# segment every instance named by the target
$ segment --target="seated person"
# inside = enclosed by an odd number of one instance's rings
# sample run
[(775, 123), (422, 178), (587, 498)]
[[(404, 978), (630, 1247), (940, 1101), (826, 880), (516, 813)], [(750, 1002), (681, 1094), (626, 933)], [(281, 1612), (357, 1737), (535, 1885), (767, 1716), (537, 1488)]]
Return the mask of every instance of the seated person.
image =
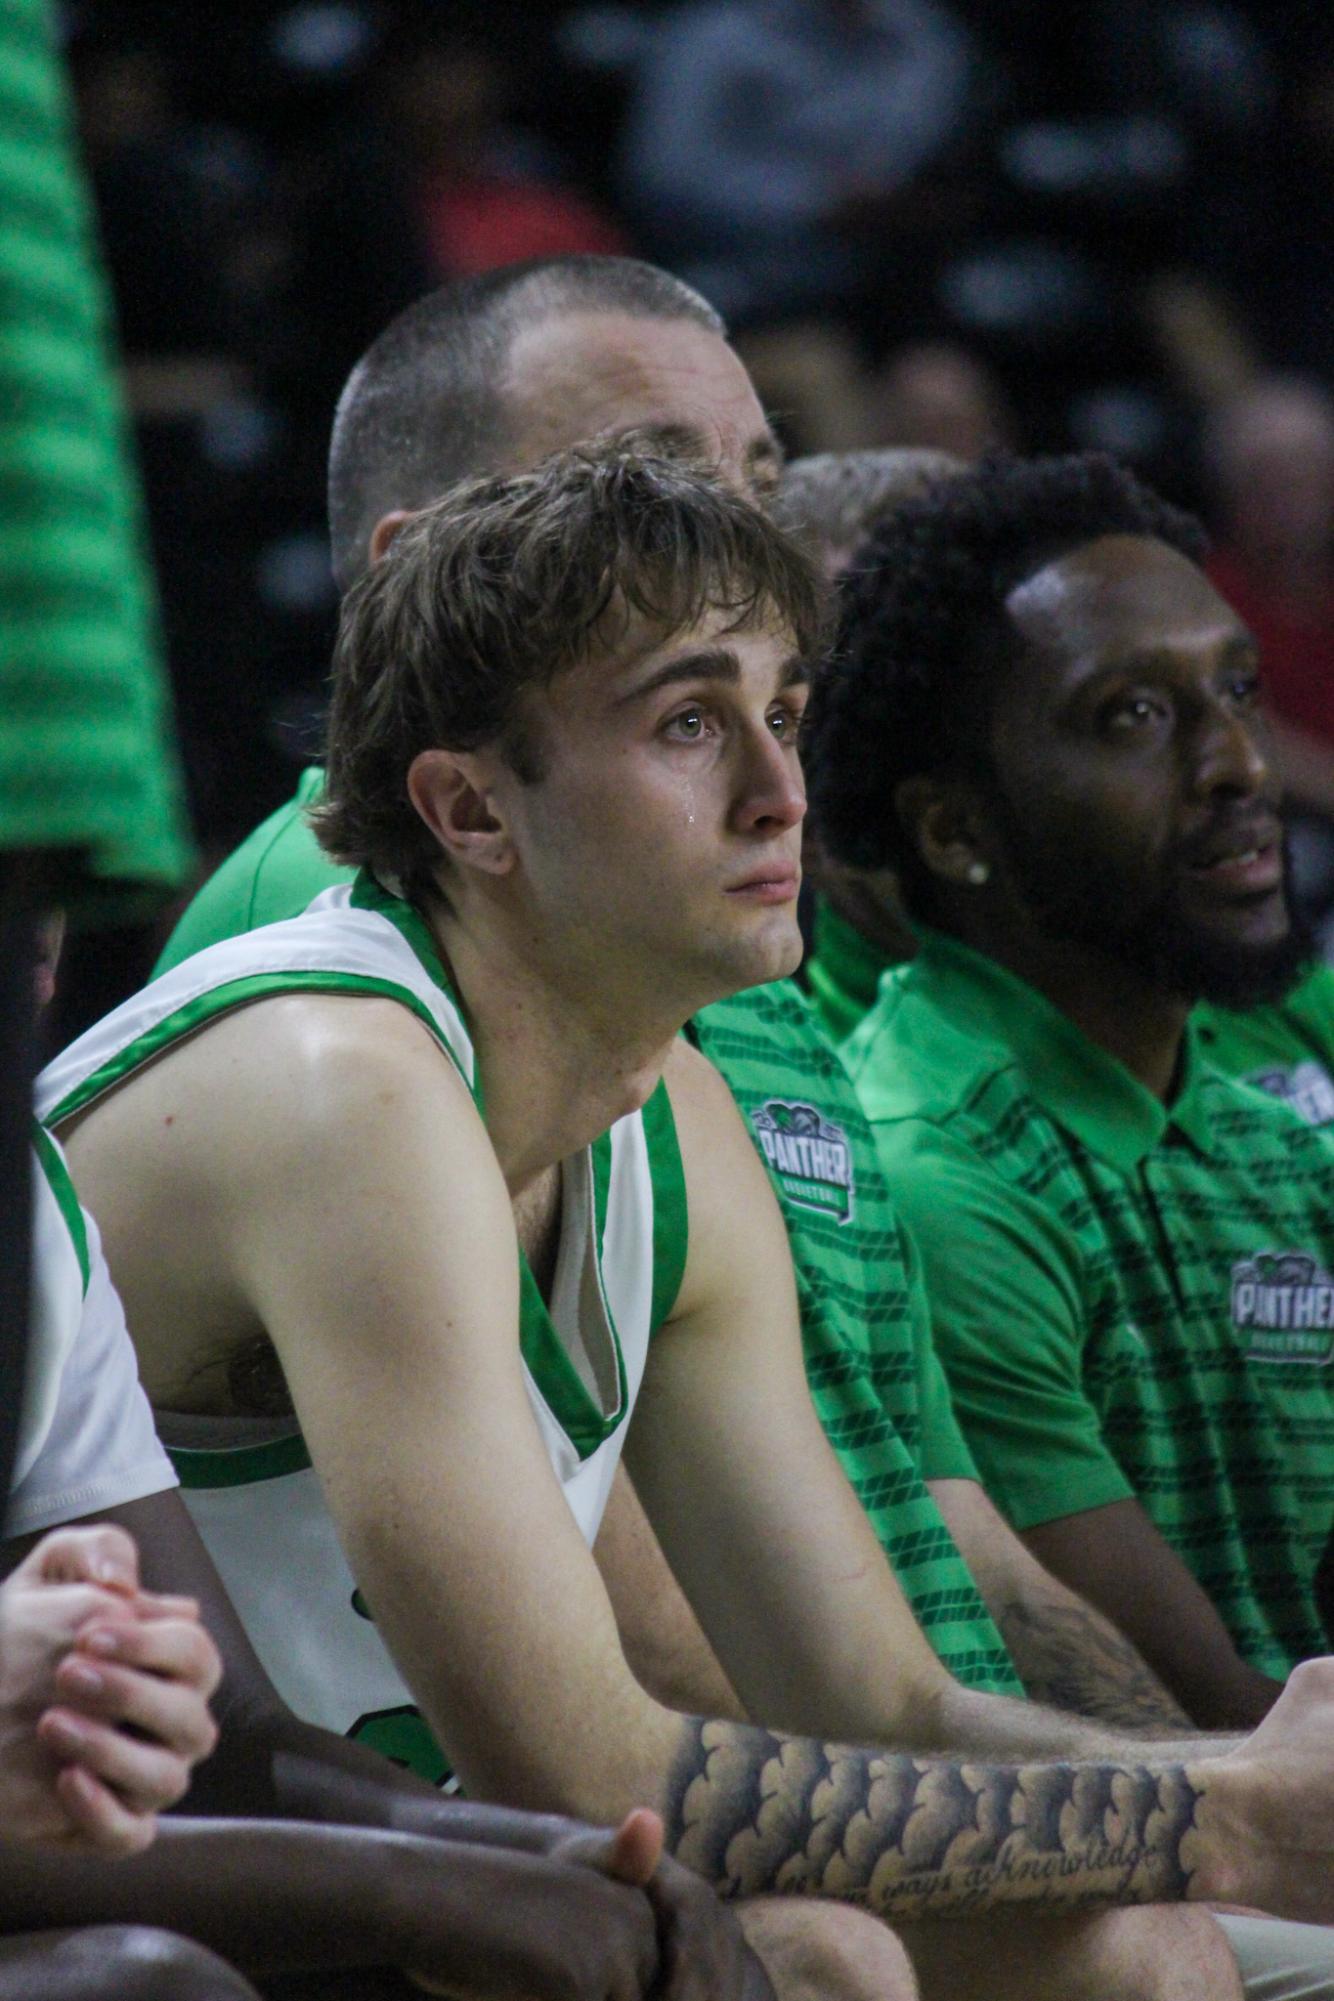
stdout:
[[(807, 1376), (816, 1410), (925, 1635), (948, 1672), (969, 1688), (1029, 1695), (1125, 1726), (1180, 1728), (1186, 1718), (1123, 1638), (1035, 1563), (985, 1499), (955, 1425), (931, 1349), (925, 1301), (858, 1100), (805, 998), (786, 980), (748, 989), (698, 1010), (687, 1032), (726, 1080), (778, 1195), (794, 1260)], [(392, 322), (354, 370), (340, 403), (329, 456), (330, 523), (337, 576), (348, 587), (391, 545), (396, 527), (462, 471), (498, 470), (580, 437), (646, 423), (708, 451), (742, 485), (763, 487), (778, 450), (718, 318), (696, 294), (653, 268), (622, 259), (568, 259), (429, 295)], [(734, 1701), (619, 1469), (595, 1548), (629, 1660), (646, 1687), (677, 1707), (716, 1709)], [(292, 801), (271, 816), (213, 876), (184, 915), (156, 967), (162, 973), (208, 944), (299, 913), (322, 890), (352, 877), (319, 848), (306, 814), (322, 797), (323, 772), (309, 769)], [(836, 538), (854, 487), (858, 507), (882, 503), (935, 462), (930, 453), (847, 454), (831, 530)], [(201, 1515), (213, 1507), (209, 1457), (177, 1453), (190, 1499)], [(804, 508), (817, 461), (802, 460), (784, 482), (785, 520)], [(825, 1134), (824, 1179), (799, 1172), (801, 1145)], [(411, 1753), (401, 1721), (364, 1723), (365, 1732), (393, 1728), (400, 1755)], [(243, 1544), (229, 1574), (243, 1597), (249, 1560)], [(439, 1770), (420, 1736), (425, 1770)]]
[(1254, 712), (1260, 685), (1253, 641), (1198, 569), (1198, 531), (1104, 460), (1005, 462), (951, 480), (881, 522), (846, 589), (836, 670), (822, 688), (808, 754), (821, 838), (840, 862), (896, 870), (922, 940), (916, 959), (885, 977), (877, 1004), (847, 1046), (851, 1068), (925, 1267), (938, 1351), (987, 1488), (1043, 1562), (1120, 1624), (1201, 1725), (1262, 1716), (1290, 1667), (1324, 1647), (1311, 1586), (1334, 1506), (1334, 1404), (1329, 1375), (1334, 1151), (1329, 1138), (1212, 1069), (1189, 1015), (1200, 998), (1246, 1007), (1281, 997), (1308, 955), (1288, 910), (1275, 791)]
[[(287, 1966), (335, 1974), (348, 2001), (384, 1992), (373, 1968), (407, 1962), (467, 1993), (501, 1979), (536, 1992), (573, 1987), (592, 1999), (627, 1981), (634, 1992), (666, 1974), (671, 1990), (731, 1994), (758, 1975), (716, 1899), (674, 1865), (659, 1866), (663, 1830), (655, 1815), (633, 1812), (616, 1835), (448, 1802), (381, 1759), (285, 1717), (262, 1676), (174, 1491), (175, 1477), (157, 1440), (95, 1224), (80, 1207), (58, 1147), (35, 1131), (35, 1285), (26, 1401), (8, 1513), (11, 1558), (50, 1522), (102, 1521), (43, 1534), (0, 1588), (0, 1771), (5, 1865), (0, 1877), (0, 1997), (83, 1997), (239, 1996), (252, 1991), (204, 1948), (211, 1945), (262, 1973)], [(157, 1823), (157, 1810), (182, 1799), (191, 1769), (219, 1739), (206, 1705), (222, 1668), (193, 1600), (141, 1588), (142, 1569), (198, 1594), (227, 1657), (223, 1741), (191, 1795), (192, 1808), (341, 1820), (340, 1828), (257, 1819)], [(387, 1897), (378, 1870), (394, 1863), (396, 1893)], [(79, 1863), (81, 1853), (139, 1860)]]
[[(155, 1839), (158, 1813), (184, 1795), (192, 1765), (209, 1753), (218, 1735), (207, 1706), (222, 1669), (192, 1604), (141, 1590), (134, 1544), (122, 1531), (108, 1528), (48, 1532), (0, 1588), (0, 1819), (8, 1856), (11, 1843), (50, 1849), (62, 1861), (82, 1853), (114, 1857), (142, 1853)], [(92, 1276), (88, 1236), (56, 1147), (38, 1132), (33, 1162), (33, 1294), (25, 1405), (20, 1420), (9, 1521), (59, 1519), (74, 1483), (94, 1506), (175, 1484), (155, 1435), (124, 1330), (83, 1298)], [(0, 1938), (0, 1995), (7, 2001), (255, 2001), (253, 1990), (209, 1952), (154, 1927), (109, 1924), (78, 1929), (23, 1930)], [(100, 1678), (106, 1641), (136, 1650), (109, 1705)], [(86, 1317), (91, 1327), (71, 1367), (75, 1335)], [(99, 1379), (96, 1418), (89, 1389)]]
[[(1334, 1122), (1334, 969), (1320, 963), (1279, 999), (1244, 1009), (1201, 1001), (1192, 1019), (1213, 1065), (1282, 1099), (1310, 1124)], [(913, 956), (917, 944), (904, 914), (894, 872), (836, 865), (808, 839), (807, 866), (818, 884), (813, 947), (802, 971), (821, 1021), (837, 1043), (848, 1038), (875, 1001), (881, 972)], [(780, 518), (814, 548), (829, 575), (841, 576), (876, 523), (901, 500), (964, 469), (963, 462), (940, 452), (886, 449), (815, 455), (792, 462), (783, 472)]]
[[(803, 796), (795, 745), (805, 659), (820, 637), (819, 594), (807, 568), (753, 504), (676, 464), (609, 447), (557, 455), (533, 472), (464, 484), (406, 526), (347, 602), (339, 645), (322, 837), (361, 873), (295, 918), (189, 959), (80, 1039), (42, 1080), (94, 1190), (159, 1404), (229, 1421), (258, 1375), (285, 1382), (300, 1426), (249, 1508), (266, 1512), (275, 1607), (317, 1550), (327, 1581), (322, 1620), (292, 1635), (336, 1652), (339, 1629), (387, 1642), (379, 1687), (396, 1669), (467, 1785), (519, 1804), (619, 1818), (627, 1791), (663, 1809), (671, 1848), (729, 1894), (816, 1890), (909, 1927), (926, 1992), (958, 1991), (1003, 1935), (1012, 1952), (989, 1992), (1071, 1957), (1096, 1992), (1115, 1902), (1228, 1896), (1322, 1918), (1334, 1897), (1308, 1828), (1322, 1841), (1327, 1667), (1311, 1668), (1250, 1744), (1151, 1746), (994, 1696), (941, 1698), (939, 1672), (817, 1427), (801, 1367), (790, 1262), (770, 1188), (724, 1087), (676, 1030), (720, 991), (789, 970), (801, 947), (794, 915)], [(754, 1724), (674, 1713), (634, 1684), (586, 1544), (625, 1444), (650, 1518)], [(294, 1490), (301, 1451), (316, 1467), (338, 1542), (322, 1539), (314, 1484)], [(1004, 1923), (1039, 1882), (1048, 1929)], [(311, 1533), (281, 1562), (298, 1512)], [(881, 1992), (911, 1991), (900, 1961)], [(345, 1706), (361, 1692), (333, 1668)], [(188, 1226), (163, 1235), (165, 1205)]]
[[(52, 1848), (59, 1867), (79, 1852), (110, 1856), (142, 1853), (156, 1835), (156, 1812), (183, 1794), (193, 1758), (204, 1755), (216, 1737), (205, 1700), (219, 1673), (217, 1657), (186, 1601), (165, 1599), (139, 1589), (135, 1546), (121, 1531), (109, 1528), (56, 1531), (44, 1537), (0, 1588), (0, 1812), (7, 1862), (18, 1844)], [(0, 1996), (5, 2001), (258, 2001), (253, 1988), (205, 1948), (148, 1924), (106, 1923), (0, 1935)], [(96, 1706), (90, 1711), (81, 1678), (103, 1658), (93, 1636), (110, 1633), (121, 1639), (138, 1626), (152, 1627), (155, 1666), (126, 1669), (126, 1694), (114, 1722)]]

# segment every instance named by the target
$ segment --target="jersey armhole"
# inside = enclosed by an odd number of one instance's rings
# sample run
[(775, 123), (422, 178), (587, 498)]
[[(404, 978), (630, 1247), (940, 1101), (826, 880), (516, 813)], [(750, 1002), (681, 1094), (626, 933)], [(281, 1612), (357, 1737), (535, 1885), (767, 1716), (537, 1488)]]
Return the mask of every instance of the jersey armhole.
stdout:
[(79, 1265), (83, 1297), (87, 1297), (91, 1276), (91, 1260), (85, 1217), (69, 1172), (58, 1146), (39, 1121), (34, 1120), (32, 1127), (34, 1147), (42, 1173), (58, 1206), (74, 1247)]

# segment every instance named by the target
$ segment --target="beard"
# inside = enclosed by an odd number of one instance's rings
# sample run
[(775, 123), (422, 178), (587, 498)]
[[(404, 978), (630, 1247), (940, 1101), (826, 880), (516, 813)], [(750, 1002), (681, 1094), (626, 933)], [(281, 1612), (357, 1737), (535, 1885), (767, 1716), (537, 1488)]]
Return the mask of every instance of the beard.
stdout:
[(990, 801), (1003, 830), (1008, 863), (1017, 887), (1039, 929), (1051, 940), (1094, 950), (1126, 967), (1153, 988), (1192, 1004), (1203, 1001), (1238, 1011), (1282, 1001), (1317, 957), (1316, 941), (1306, 920), (1295, 911), (1291, 893), (1289, 848), (1284, 838), (1282, 891), (1289, 924), (1280, 937), (1257, 944), (1221, 937), (1184, 910), (1172, 887), (1171, 856), (1165, 859), (1161, 882), (1132, 900), (1125, 879), (1099, 858), (1057, 847), (1034, 834), (997, 787)]

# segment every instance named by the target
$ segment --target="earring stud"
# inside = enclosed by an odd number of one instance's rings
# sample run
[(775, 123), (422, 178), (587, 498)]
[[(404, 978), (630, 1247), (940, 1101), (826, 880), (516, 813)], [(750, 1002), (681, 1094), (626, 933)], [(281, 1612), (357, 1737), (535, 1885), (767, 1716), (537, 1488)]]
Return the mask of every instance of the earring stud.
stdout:
[(990, 870), (988, 863), (978, 858), (969, 864), (965, 872), (967, 883), (976, 886), (981, 886), (989, 880)]

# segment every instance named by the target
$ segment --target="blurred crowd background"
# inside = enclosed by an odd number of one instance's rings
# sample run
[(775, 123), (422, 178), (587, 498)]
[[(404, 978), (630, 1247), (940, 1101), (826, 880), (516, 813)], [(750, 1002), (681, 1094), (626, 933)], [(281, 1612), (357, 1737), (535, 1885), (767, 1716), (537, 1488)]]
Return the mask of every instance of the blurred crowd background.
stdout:
[[(333, 402), (352, 361), (392, 315), (430, 285), (524, 257), (585, 250), (638, 252), (690, 278), (723, 311), (791, 453), (910, 443), (972, 457), (990, 447), (1110, 449), (1211, 522), (1218, 576), (1265, 642), (1284, 767), (1298, 804), (1303, 894), (1319, 912), (1334, 895), (1334, 360), (1334, 11), (1311, 0), (684, 0), (672, 5), (233, 0), (227, 9), (79, 0), (59, 17), (111, 283), (195, 828), (209, 866), (291, 792), (298, 767), (314, 755), (336, 606), (324, 532), (324, 461)], [(75, 941), (49, 1038), (59, 1044), (145, 977), (155, 938), (125, 931)]]

